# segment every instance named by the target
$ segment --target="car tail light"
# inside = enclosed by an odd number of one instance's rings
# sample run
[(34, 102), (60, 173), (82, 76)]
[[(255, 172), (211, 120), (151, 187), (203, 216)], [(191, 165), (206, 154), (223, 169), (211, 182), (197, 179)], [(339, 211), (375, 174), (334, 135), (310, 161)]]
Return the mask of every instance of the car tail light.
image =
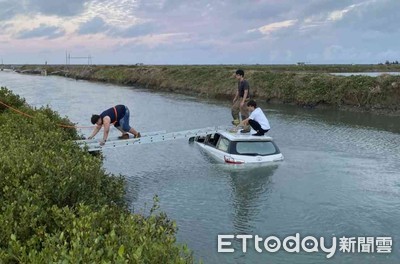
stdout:
[(224, 159), (226, 163), (233, 164), (241, 164), (245, 162), (242, 160), (234, 159), (233, 157), (225, 156), (224, 155)]

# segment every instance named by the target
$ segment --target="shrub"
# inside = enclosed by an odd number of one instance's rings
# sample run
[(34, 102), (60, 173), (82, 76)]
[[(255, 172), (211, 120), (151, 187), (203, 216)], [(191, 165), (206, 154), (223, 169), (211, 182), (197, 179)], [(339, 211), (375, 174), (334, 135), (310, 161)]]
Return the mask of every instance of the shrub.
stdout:
[[(21, 98), (17, 95), (15, 95), (9, 90), (4, 87), (1, 87), (0, 90), (0, 100), (4, 103), (8, 105), (13, 106), (17, 108), (21, 108), (25, 103), (25, 100)], [(5, 105), (1, 104), (0, 105), (0, 113), (1, 113), (8, 109)]]
[(189, 263), (193, 261), (191, 254), (187, 249), (176, 244), (175, 238), (176, 230), (175, 223), (169, 220), (164, 213), (152, 214), (146, 217), (129, 213), (125, 201), (125, 182), (123, 177), (109, 174), (104, 171), (101, 158), (93, 156), (79, 148), (72, 139), (78, 139), (77, 130), (59, 127), (60, 123), (72, 124), (47, 107), (34, 110), (25, 105), (25, 101), (4, 88), (0, 89), (0, 100), (23, 112), (29, 112), (31, 118), (3, 109), (0, 113), (0, 194), (0, 262), (11, 263), (36, 263), (57, 262), (80, 263)]

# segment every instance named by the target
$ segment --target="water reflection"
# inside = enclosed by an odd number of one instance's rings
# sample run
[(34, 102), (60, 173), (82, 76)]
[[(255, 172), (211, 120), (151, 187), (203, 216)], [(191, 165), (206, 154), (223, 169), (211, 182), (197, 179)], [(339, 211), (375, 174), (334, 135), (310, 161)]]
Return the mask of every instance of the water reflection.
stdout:
[(324, 120), (324, 125), (340, 126), (344, 126), (356, 128), (364, 127), (365, 128), (370, 128), (377, 131), (382, 130), (389, 131), (395, 133), (400, 133), (400, 122), (398, 122), (399, 117), (394, 115), (382, 115), (371, 113), (351, 111), (341, 111), (333, 108), (319, 109), (304, 109), (297, 106), (270, 104), (260, 102), (260, 106), (271, 120), (273, 123), (275, 129), (277, 124), (278, 126), (280, 122), (275, 122), (276, 119), (280, 120), (282, 119), (292, 123), (297, 122), (314, 124), (317, 123), (321, 123), (321, 120)]
[(227, 173), (230, 189), (231, 187), (232, 216), (233, 225), (235, 233), (242, 234), (249, 234), (255, 231), (258, 222), (262, 222), (261, 209), (266, 205), (271, 188), (272, 183), (271, 178), (279, 166), (276, 164), (270, 165), (246, 165), (239, 168), (228, 165), (224, 166)]
[[(256, 228), (258, 223), (263, 222), (262, 216), (260, 214), (267, 203), (269, 193), (271, 189), (271, 179), (279, 166), (279, 163), (249, 164), (234, 165), (222, 163), (213, 156), (209, 154), (201, 148), (198, 148), (204, 159), (214, 165), (215, 169), (220, 173), (216, 173), (217, 177), (224, 175), (231, 191), (229, 199), (228, 199), (232, 204), (231, 217), (235, 233), (242, 234), (251, 234)], [(220, 194), (219, 198), (224, 200), (228, 198)]]

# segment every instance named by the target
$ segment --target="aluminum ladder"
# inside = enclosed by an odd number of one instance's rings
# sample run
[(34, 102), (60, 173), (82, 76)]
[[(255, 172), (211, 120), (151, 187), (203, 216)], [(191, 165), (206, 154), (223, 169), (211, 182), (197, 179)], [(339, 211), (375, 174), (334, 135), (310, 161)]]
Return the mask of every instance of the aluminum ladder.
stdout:
[(132, 138), (123, 140), (116, 137), (109, 138), (103, 146), (100, 146), (99, 141), (95, 139), (85, 140), (77, 140), (75, 141), (79, 146), (83, 148), (87, 147), (89, 152), (99, 151), (103, 149), (122, 147), (137, 145), (154, 143), (193, 137), (200, 136), (206, 136), (217, 132), (222, 130), (227, 131), (232, 127), (215, 126), (217, 127), (208, 127), (199, 129), (185, 130), (176, 132), (156, 131), (157, 132), (142, 133), (142, 136), (139, 138)]

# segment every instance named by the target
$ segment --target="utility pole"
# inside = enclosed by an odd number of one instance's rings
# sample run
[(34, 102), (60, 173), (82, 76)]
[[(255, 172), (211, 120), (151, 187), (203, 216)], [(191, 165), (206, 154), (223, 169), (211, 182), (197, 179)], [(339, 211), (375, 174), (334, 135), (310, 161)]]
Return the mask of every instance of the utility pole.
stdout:
[(66, 65), (70, 65), (71, 63), (71, 59), (83, 59), (87, 60), (87, 64), (90, 65), (92, 64), (92, 56), (90, 54), (86, 57), (82, 56), (84, 57), (79, 57), (71, 56), (71, 54), (70, 53), (66, 51)]

